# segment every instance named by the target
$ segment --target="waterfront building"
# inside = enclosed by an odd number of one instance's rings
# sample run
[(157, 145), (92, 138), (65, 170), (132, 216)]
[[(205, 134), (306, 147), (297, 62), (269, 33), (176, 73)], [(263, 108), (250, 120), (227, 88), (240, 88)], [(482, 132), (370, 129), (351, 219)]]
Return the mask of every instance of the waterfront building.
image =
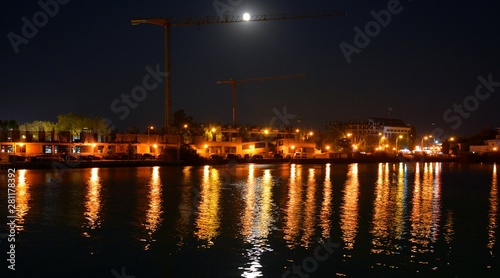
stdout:
[(402, 149), (412, 149), (416, 135), (415, 128), (399, 119), (371, 117), (366, 120), (351, 120), (343, 122), (338, 122), (330, 123), (328, 127), (331, 130), (336, 130), (342, 134), (344, 140), (348, 140), (352, 144), (352, 148), (356, 150), (361, 150), (369, 152), (381, 150), (384, 151), (398, 151)]
[(473, 145), (469, 146), (469, 150), (471, 153), (484, 154), (482, 153), (499, 152), (500, 150), (500, 129), (497, 129), (496, 139), (486, 140), (484, 141), (484, 145)]

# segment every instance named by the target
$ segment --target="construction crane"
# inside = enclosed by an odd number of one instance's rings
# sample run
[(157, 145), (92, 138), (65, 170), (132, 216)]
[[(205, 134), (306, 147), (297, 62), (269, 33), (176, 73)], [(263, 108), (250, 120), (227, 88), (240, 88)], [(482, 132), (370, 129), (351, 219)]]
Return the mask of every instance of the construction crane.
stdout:
[(217, 84), (228, 84), (232, 85), (232, 112), (233, 126), (237, 125), (236, 99), (237, 85), (240, 84), (254, 83), (259, 82), (263, 82), (277, 80), (289, 79), (298, 78), (302, 78), (306, 76), (303, 74), (292, 74), (294, 75), (289, 75), (277, 76), (258, 78), (238, 80), (228, 79), (230, 80), (221, 80), (217, 81)]
[(254, 15), (250, 16), (247, 14), (243, 15), (219, 16), (189, 17), (183, 18), (162, 18), (140, 19), (135, 19), (131, 20), (131, 25), (148, 24), (158, 25), (164, 27), (164, 42), (165, 48), (164, 52), (165, 60), (165, 71), (166, 75), (165, 86), (165, 133), (168, 133), (171, 122), (171, 72), (170, 57), (171, 53), (170, 40), (170, 33), (171, 27), (184, 26), (194, 26), (214, 24), (249, 22), (257, 22), (283, 20), (304, 19), (330, 17), (345, 16), (346, 12), (336, 11), (338, 12), (311, 14), (290, 15), (284, 14), (260, 15)]

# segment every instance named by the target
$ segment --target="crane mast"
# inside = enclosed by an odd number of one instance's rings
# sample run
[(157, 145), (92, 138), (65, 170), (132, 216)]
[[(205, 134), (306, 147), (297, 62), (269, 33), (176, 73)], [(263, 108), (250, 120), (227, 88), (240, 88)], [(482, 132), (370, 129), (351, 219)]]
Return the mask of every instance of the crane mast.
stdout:
[(139, 19), (132, 19), (131, 23), (133, 26), (141, 24), (150, 24), (162, 26), (164, 29), (164, 40), (165, 48), (164, 52), (165, 60), (165, 71), (166, 75), (165, 86), (165, 133), (168, 133), (171, 123), (171, 73), (170, 57), (171, 53), (170, 46), (170, 32), (171, 27), (184, 26), (195, 26), (215, 24), (237, 23), (246, 22), (257, 22), (283, 20), (305, 19), (331, 17), (344, 16), (347, 14), (341, 11), (336, 11), (328, 13), (304, 14), (293, 15), (285, 14), (255, 15), (250, 16), (248, 20), (239, 15), (223, 16), (185, 17), (181, 18), (161, 18)]

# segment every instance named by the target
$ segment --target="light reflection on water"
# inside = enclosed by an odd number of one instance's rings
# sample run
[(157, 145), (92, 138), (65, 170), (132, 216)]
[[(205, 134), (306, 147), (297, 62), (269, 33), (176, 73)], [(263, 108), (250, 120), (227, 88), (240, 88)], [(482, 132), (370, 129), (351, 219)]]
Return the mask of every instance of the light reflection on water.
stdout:
[(434, 164), (430, 163), (424, 165), (423, 174), (420, 170), (420, 167), (417, 167), (415, 173), (415, 182), (413, 194), (411, 216), (410, 215), (411, 225), (409, 242), (411, 243), (411, 263), (424, 265), (435, 270), (437, 266), (434, 266), (435, 261), (429, 261), (434, 257), (429, 255), (435, 252), (434, 248), (440, 231), (441, 205), (440, 193), (441, 167), (440, 163)]
[(330, 232), (332, 228), (332, 218), (331, 220), (332, 212), (332, 202), (333, 194), (331, 177), (331, 164), (325, 164), (325, 176), (323, 184), (323, 193), (322, 191), (323, 199), (320, 208), (320, 214), (319, 225), (321, 229), (321, 236), (325, 239), (330, 237)]
[(378, 170), (373, 206), (373, 214), (371, 234), (373, 235), (372, 240), (372, 247), (371, 252), (375, 254), (380, 254), (391, 255), (396, 254), (400, 251), (400, 247), (398, 241), (402, 237), (404, 221), (404, 217), (403, 213), (405, 201), (404, 188), (405, 186), (402, 169), (399, 168), (397, 181), (394, 185), (391, 176), (392, 173), (389, 164), (381, 164), (378, 165)]
[(209, 247), (214, 244), (213, 240), (219, 235), (220, 221), (220, 216), (219, 212), (220, 208), (220, 192), (222, 183), (219, 177), (219, 172), (217, 169), (206, 166), (204, 167), (200, 193), (200, 201), (198, 207), (198, 214), (195, 221), (196, 225), (196, 230), (194, 233), (198, 239), (204, 242), (201, 246), (205, 247)]
[[(348, 169), (347, 178), (343, 192), (343, 198), (341, 206), (340, 217), (340, 227), (342, 231), (342, 239), (344, 243), (344, 249), (351, 250), (354, 248), (355, 240), (358, 230), (359, 210), (358, 206), (359, 198), (359, 189), (358, 168), (358, 164), (350, 164)], [(346, 253), (346, 257), (350, 257), (350, 253)]]
[(301, 240), (301, 245), (305, 247), (309, 247), (315, 243), (314, 235), (316, 226), (316, 189), (317, 186), (315, 177), (316, 173), (315, 174), (316, 168), (309, 168), (308, 171), (307, 183), (305, 184), (306, 196), (305, 203), (303, 207), (305, 211), (304, 215), (303, 226), (303, 234)]
[(149, 200), (144, 226), (148, 234), (147, 243), (144, 247), (144, 250), (148, 250), (152, 242), (156, 241), (153, 236), (156, 231), (162, 220), (162, 186), (160, 177), (159, 172), (159, 167), (157, 166), (152, 168), (152, 172), (151, 177), (149, 184), (149, 189), (148, 200)]
[[(83, 227), (94, 229), (99, 228), (101, 224), (100, 214), (101, 208), (101, 195), (100, 197), (101, 189), (101, 180), (99, 176), (99, 168), (91, 168), (91, 175), (87, 183), (87, 191), (85, 203), (85, 209), (84, 216), (87, 221)], [(87, 237), (91, 236), (86, 232), (83, 233)]]
[[(184, 244), (184, 240), (188, 235), (190, 231), (190, 223), (194, 214), (199, 201), (199, 197), (200, 191), (197, 186), (192, 184), (192, 176), (193, 166), (188, 166), (183, 168), (182, 173), (183, 178), (182, 183), (180, 189), (181, 193), (179, 205), (178, 207), (179, 211), (179, 217), (175, 225), (180, 238), (178, 245), (181, 246)], [(206, 165), (205, 168), (209, 168)]]
[(27, 170), (22, 169), (17, 171), (18, 179), (17, 183), (16, 192), (16, 212), (17, 220), (16, 227), (18, 231), (23, 231), (24, 229), (25, 217), (29, 211), (29, 200), (30, 202), (29, 184), (26, 180), (26, 174)]
[[(186, 250), (216, 251), (224, 256), (239, 261), (231, 266), (241, 277), (265, 277), (271, 268), (275, 273), (292, 266), (268, 259), (279, 255), (287, 262), (297, 263), (311, 256), (319, 238), (341, 243), (341, 261), (327, 262), (338, 265), (351, 263), (378, 270), (404, 269), (408, 273), (423, 271), (436, 271), (461, 263), (453, 261), (468, 256), (455, 246), (470, 244), (463, 239), (477, 240), (481, 247), (476, 255), (490, 260), (476, 263), (483, 268), (498, 268), (496, 256), (498, 228), (498, 178), (497, 165), (477, 166), (468, 174), (475, 183), (479, 175), (487, 182), (471, 187), (466, 183), (460, 188), (466, 196), (474, 190), (485, 190), (484, 209), (466, 216), (460, 208), (469, 201), (453, 197), (455, 190), (450, 180), (456, 183), (464, 169), (440, 163), (380, 163), (376, 164), (322, 165), (238, 165), (231, 171), (229, 183), (226, 168), (212, 166), (175, 168), (145, 167), (129, 175), (112, 175), (114, 169), (76, 169), (57, 184), (37, 180), (44, 172), (31, 170), (18, 170), (16, 196), (18, 232), (41, 231), (47, 233), (45, 224), (33, 225), (39, 221), (59, 224), (49, 229), (64, 229), (64, 221), (58, 221), (60, 214), (69, 219), (83, 219), (78, 221), (79, 234), (93, 239), (96, 247), (105, 235), (93, 236), (104, 226), (111, 230), (110, 234), (123, 232), (109, 227), (110, 220), (118, 219), (130, 229), (138, 229), (146, 235), (141, 237), (140, 248), (160, 256), (166, 256), (157, 244), (174, 238), (181, 257)], [(112, 210), (110, 202), (122, 202), (114, 195), (122, 184), (127, 184), (133, 194), (141, 193), (134, 197), (139, 222)], [(227, 239), (236, 246), (230, 250), (220, 250)], [(331, 274), (349, 276), (349, 268)], [(117, 209), (130, 203), (119, 203)], [(469, 229), (476, 229), (471, 238)], [(177, 175), (174, 183), (171, 175)], [(42, 216), (38, 220), (31, 215)], [(75, 201), (67, 204), (63, 200)], [(481, 209), (480, 205), (471, 209)]]
[[(488, 230), (488, 239), (487, 248), (489, 249), (490, 255), (493, 259), (495, 257), (494, 254), (493, 249), (495, 245), (496, 241), (496, 230), (498, 227), (498, 205), (499, 199), (498, 192), (497, 169), (497, 164), (493, 165), (493, 170), (491, 187), (489, 201), (489, 214), (488, 221), (489, 219)], [(486, 267), (490, 268), (493, 267), (489, 265)]]
[(271, 174), (269, 169), (264, 170), (263, 177), (255, 178), (254, 165), (250, 165), (249, 168), (247, 181), (244, 185), (242, 195), (242, 200), (245, 204), (241, 218), (241, 234), (245, 243), (248, 247), (245, 251), (245, 256), (249, 261), (240, 269), (244, 272), (240, 275), (243, 277), (259, 277), (263, 276), (261, 258), (264, 253), (273, 251), (268, 242), (268, 238), (273, 222), (272, 209), (273, 205), (272, 196), (272, 189), (273, 183)]
[(287, 202), (285, 210), (285, 218), (283, 230), (284, 234), (284, 238), (287, 243), (287, 246), (292, 249), (296, 247), (297, 239), (299, 235), (302, 221), (302, 211), (303, 207), (302, 200), (302, 165), (291, 164), (290, 169), (290, 174), (288, 186), (288, 195)]

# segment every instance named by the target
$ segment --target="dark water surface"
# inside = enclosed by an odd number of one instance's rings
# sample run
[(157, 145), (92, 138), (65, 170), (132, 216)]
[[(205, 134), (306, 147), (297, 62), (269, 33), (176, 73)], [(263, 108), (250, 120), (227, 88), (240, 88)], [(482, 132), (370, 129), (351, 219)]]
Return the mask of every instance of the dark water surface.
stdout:
[(500, 272), (499, 247), (497, 243), (499, 202), (497, 165), (484, 164), (408, 163), (369, 164), (285, 165), (241, 165), (190, 167), (161, 167), (76, 169), (57, 177), (52, 170), (16, 170), (16, 271), (7, 270), (8, 247), (7, 172), (1, 171), (0, 214), (1, 219), (2, 277), (306, 277), (494, 277)]

